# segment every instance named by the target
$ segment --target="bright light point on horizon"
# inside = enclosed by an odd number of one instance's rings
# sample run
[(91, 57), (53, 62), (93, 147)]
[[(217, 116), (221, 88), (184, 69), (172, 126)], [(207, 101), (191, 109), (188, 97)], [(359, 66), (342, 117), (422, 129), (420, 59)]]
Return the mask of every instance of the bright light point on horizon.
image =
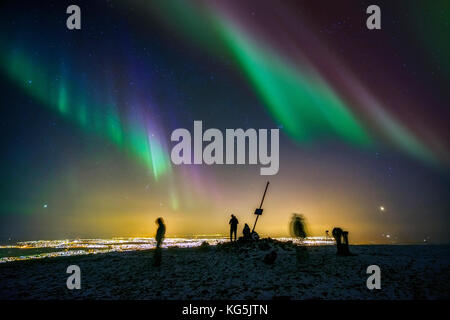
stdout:
[(388, 238), (390, 238), (390, 235), (388, 234), (385, 236)]
[(384, 206), (380, 206), (379, 208), (381, 212), (382, 210), (384, 213), (385, 209)]

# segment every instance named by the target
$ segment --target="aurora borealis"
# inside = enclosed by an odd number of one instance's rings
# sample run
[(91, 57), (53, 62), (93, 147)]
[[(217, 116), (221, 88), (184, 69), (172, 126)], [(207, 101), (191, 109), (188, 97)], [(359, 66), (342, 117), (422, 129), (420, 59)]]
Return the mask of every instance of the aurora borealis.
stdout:
[(358, 0), (342, 3), (287, 1), (282, 3), (271, 1), (100, 1), (76, 1), (82, 12), (82, 30), (70, 31), (65, 28), (67, 1), (44, 1), (37, 4), (25, 1), (8, 1), (0, 6), (0, 52), (2, 158), (1, 169), (0, 239), (36, 239), (62, 237), (148, 236), (154, 234), (154, 219), (162, 215), (167, 222), (169, 236), (226, 233), (228, 216), (233, 211), (242, 222), (251, 222), (265, 181), (255, 166), (172, 165), (170, 133), (177, 128), (191, 128), (194, 120), (200, 120), (209, 128), (280, 128), (280, 171), (270, 179), (271, 185), (258, 228), (261, 233), (276, 236), (287, 236), (290, 215), (297, 211), (305, 216), (315, 237), (338, 224), (349, 230), (352, 241), (366, 243), (435, 241), (448, 243), (449, 209), (449, 85), (448, 48), (450, 7), (447, 1), (395, 3), (379, 1), (382, 12), (382, 30), (370, 31), (365, 28), (365, 9), (371, 2)]

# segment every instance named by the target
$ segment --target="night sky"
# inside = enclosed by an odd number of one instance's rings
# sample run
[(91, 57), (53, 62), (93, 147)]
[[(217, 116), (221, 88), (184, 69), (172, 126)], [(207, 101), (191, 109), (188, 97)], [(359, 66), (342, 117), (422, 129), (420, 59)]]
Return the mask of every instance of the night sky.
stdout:
[[(450, 135), (448, 130), (450, 93), (450, 1), (263, 1), (29, 1), (2, 1), (0, 6), (1, 166), (0, 239), (41, 239), (154, 235), (156, 217), (165, 217), (168, 236), (187, 236), (197, 234), (226, 234), (230, 212), (251, 226), (267, 179), (271, 182), (257, 232), (271, 236), (287, 236), (289, 220), (293, 212), (305, 215), (311, 235), (320, 237), (337, 225), (349, 231), (352, 243), (449, 243), (450, 183)], [(193, 132), (193, 120), (202, 120), (204, 128), (253, 128), (280, 129), (280, 169), (276, 176), (260, 176), (259, 165), (172, 165), (170, 133), (180, 127)], [(366, 29), (366, 7), (378, 3), (382, 13), (382, 30)], [(76, 3), (81, 9), (81, 30), (67, 30), (66, 7)]]

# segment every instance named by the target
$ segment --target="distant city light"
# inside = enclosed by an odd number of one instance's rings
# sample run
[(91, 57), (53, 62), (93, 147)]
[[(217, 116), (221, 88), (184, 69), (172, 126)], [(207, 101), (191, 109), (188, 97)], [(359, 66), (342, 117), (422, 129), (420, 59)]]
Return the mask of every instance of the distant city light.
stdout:
[[(14, 245), (0, 245), (0, 249), (12, 249), (25, 250), (16, 256), (0, 257), (0, 263), (22, 260), (49, 258), (64, 256), (86, 255), (113, 252), (136, 251), (147, 250), (155, 248), (155, 242), (154, 238), (115, 238), (111, 239), (88, 239), (44, 240), (18, 242)], [(172, 248), (176, 247), (181, 248), (198, 247), (204, 242), (214, 245), (228, 241), (228, 239), (220, 235), (195, 235), (194, 238), (165, 238), (163, 245), (164, 248)], [(321, 245), (331, 245), (335, 244), (334, 240), (324, 237), (308, 237), (302, 240), (290, 238), (274, 238), (275, 240), (284, 241), (291, 241), (294, 243), (299, 243), (310, 246)], [(54, 249), (54, 252), (45, 252), (27, 255), (26, 249), (40, 249), (38, 248)]]

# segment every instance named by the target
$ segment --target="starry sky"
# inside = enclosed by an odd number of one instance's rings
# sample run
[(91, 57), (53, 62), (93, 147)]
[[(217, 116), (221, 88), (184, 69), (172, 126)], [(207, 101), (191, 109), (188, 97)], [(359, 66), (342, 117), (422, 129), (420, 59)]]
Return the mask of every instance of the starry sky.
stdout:
[[(198, 234), (226, 234), (230, 212), (238, 217), (241, 229), (245, 222), (251, 225), (267, 180), (271, 182), (257, 232), (271, 236), (288, 236), (289, 219), (294, 212), (305, 216), (311, 235), (320, 236), (337, 225), (349, 231), (351, 243), (449, 243), (450, 181), (449, 131), (450, 35), (449, 25), (450, 7), (449, 1), (376, 1), (381, 8), (382, 30), (366, 29), (366, 9), (373, 1), (352, 0), (330, 3), (326, 1), (216, 1), (48, 1), (2, 1), (0, 8), (1, 164), (0, 239), (46, 239), (85, 237), (152, 236), (155, 231), (155, 219), (161, 215), (167, 222), (167, 236), (188, 236)], [(171, 132), (179, 127), (193, 131), (193, 120), (202, 120), (204, 128), (280, 129), (280, 169), (276, 176), (260, 176), (259, 165), (173, 165), (169, 156), (174, 143), (170, 141)], [(81, 30), (67, 30), (66, 7), (76, 3), (81, 9)]]

